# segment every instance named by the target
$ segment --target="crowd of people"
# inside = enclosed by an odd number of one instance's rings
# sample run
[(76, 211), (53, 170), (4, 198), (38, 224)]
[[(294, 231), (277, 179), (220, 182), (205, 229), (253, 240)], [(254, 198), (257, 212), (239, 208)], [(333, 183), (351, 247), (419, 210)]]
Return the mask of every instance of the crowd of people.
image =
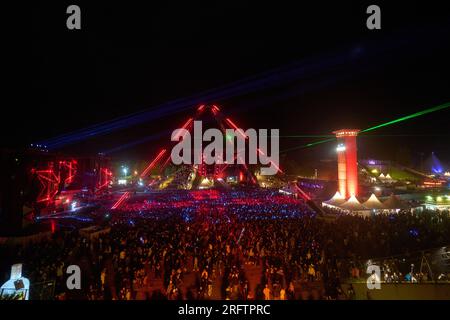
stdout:
[(369, 263), (381, 266), (381, 280), (390, 283), (413, 282), (446, 280), (450, 279), (449, 271), (438, 267), (434, 272), (430, 265), (439, 255), (438, 251), (450, 243), (450, 215), (448, 211), (416, 211), (402, 210), (397, 213), (389, 214), (380, 214), (370, 217), (355, 216), (341, 213), (335, 221), (324, 225), (324, 232), (335, 231), (333, 238), (328, 244), (340, 259), (340, 271), (341, 277), (348, 278), (356, 278), (365, 277), (365, 271)]
[[(214, 190), (194, 191), (168, 191), (133, 197), (124, 206), (110, 214), (111, 218), (105, 226), (109, 231), (94, 237), (84, 236), (77, 230), (70, 232), (55, 232), (50, 238), (24, 246), (3, 249), (2, 280), (10, 276), (7, 267), (16, 262), (23, 263), (25, 275), (35, 284), (55, 281), (55, 290), (51, 298), (64, 299), (78, 298), (127, 300), (134, 299), (293, 299), (326, 298), (333, 299), (346, 298), (340, 285), (343, 278), (360, 277), (364, 272), (358, 262), (375, 257), (385, 257), (450, 244), (450, 217), (448, 213), (426, 212), (414, 214), (404, 212), (367, 218), (340, 214), (334, 221), (324, 221), (301, 200), (272, 190), (256, 189), (221, 191)], [(65, 268), (72, 264), (79, 265), (82, 271), (82, 291), (67, 291), (65, 285)]]

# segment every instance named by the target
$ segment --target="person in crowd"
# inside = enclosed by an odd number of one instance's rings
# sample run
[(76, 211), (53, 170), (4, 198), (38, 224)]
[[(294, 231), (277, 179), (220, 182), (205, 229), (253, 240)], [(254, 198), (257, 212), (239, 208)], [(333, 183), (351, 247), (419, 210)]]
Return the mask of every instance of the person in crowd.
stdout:
[[(311, 286), (323, 285), (324, 296), (336, 299), (343, 295), (341, 279), (359, 279), (365, 270), (364, 262), (375, 257), (387, 257), (447, 245), (450, 241), (450, 216), (448, 212), (425, 211), (419, 214), (403, 211), (395, 214), (377, 215), (369, 218), (337, 213), (334, 221), (324, 222), (302, 201), (269, 189), (220, 191), (214, 190), (185, 192), (173, 191), (152, 194), (151, 200), (134, 197), (115, 212), (108, 224), (110, 231), (90, 239), (76, 230), (54, 233), (50, 238), (10, 249), (2, 248), (2, 265), (9, 266), (17, 261), (23, 263), (25, 275), (34, 283), (56, 281), (53, 299), (71, 299), (71, 293), (66, 290), (64, 267), (82, 262), (89, 274), (81, 294), (87, 299), (120, 299), (127, 300), (142, 296), (158, 299), (270, 299), (291, 300), (303, 296), (311, 296)], [(392, 258), (381, 261), (383, 281), (397, 283), (404, 280), (405, 273), (410, 279), (433, 280), (428, 270), (402, 270), (399, 261)], [(440, 281), (449, 281), (443, 275)]]

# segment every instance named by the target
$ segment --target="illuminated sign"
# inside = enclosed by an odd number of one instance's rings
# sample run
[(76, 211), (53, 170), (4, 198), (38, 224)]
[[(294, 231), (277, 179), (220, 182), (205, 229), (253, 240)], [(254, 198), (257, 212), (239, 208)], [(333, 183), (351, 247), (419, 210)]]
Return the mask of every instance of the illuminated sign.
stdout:
[(20, 300), (29, 300), (29, 291), (30, 283), (27, 278), (22, 277), (22, 264), (14, 264), (11, 268), (11, 275), (9, 280), (3, 284), (0, 288), (0, 295), (3, 299)]

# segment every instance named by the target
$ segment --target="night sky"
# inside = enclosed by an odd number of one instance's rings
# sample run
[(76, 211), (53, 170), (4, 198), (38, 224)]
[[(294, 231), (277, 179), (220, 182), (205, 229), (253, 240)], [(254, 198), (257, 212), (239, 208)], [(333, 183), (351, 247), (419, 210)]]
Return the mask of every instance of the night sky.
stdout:
[[(243, 92), (236, 97), (204, 102), (216, 103), (241, 126), (257, 128), (280, 128), (280, 135), (325, 135), (344, 127), (365, 128), (450, 101), (450, 13), (441, 2), (426, 1), (420, 5), (409, 1), (394, 1), (379, 3), (382, 13), (382, 30), (366, 29), (366, 7), (373, 2), (356, 2), (342, 1), (318, 2), (314, 5), (288, 5), (273, 1), (269, 4), (241, 1), (202, 5), (177, 5), (173, 3), (145, 6), (126, 2), (118, 3), (91, 1), (56, 2), (37, 5), (34, 17), (38, 26), (31, 31), (32, 45), (29, 52), (31, 91), (23, 93), (24, 97), (32, 97), (33, 107), (25, 114), (21, 108), (7, 111), (22, 124), (8, 129), (13, 138), (4, 143), (10, 146), (23, 146), (143, 110), (150, 110), (175, 99), (180, 99), (279, 68), (290, 70), (303, 66), (291, 79), (272, 77), (270, 87), (252, 92)], [(360, 138), (359, 147), (360, 156), (394, 160), (396, 154), (403, 148), (416, 160), (421, 152), (427, 154), (433, 151), (443, 160), (450, 161), (450, 108), (378, 130)], [(195, 108), (190, 109), (66, 146), (57, 151), (92, 154), (106, 151), (158, 133), (180, 127)], [(170, 139), (166, 137), (152, 140), (109, 154), (116, 159), (148, 159)], [(297, 161), (335, 157), (333, 144), (327, 144), (291, 152), (288, 157)], [(82, 31), (67, 31), (65, 10), (68, 4), (79, 4), (82, 11)], [(281, 150), (316, 141), (322, 138), (280, 138)]]

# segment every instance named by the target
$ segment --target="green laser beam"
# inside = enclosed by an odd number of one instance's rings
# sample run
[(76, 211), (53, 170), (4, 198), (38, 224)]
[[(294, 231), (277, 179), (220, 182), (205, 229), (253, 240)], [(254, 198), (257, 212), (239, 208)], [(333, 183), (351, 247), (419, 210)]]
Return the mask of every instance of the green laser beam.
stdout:
[(327, 139), (318, 141), (295, 147), (284, 150), (279, 153), (285, 153), (291, 151), (300, 149), (305, 148), (306, 148), (320, 144), (328, 142), (333, 141), (336, 139), (334, 138), (329, 138), (331, 139)]
[(336, 139), (334, 138), (329, 138), (331, 139), (322, 140), (320, 141), (307, 144), (306, 147), (314, 146), (319, 144), (331, 141), (333, 141)]
[(384, 123), (365, 129), (360, 132), (363, 133), (368, 132), (370, 131), (393, 124), (407, 120), (421, 116), (430, 113), (444, 109), (450, 107), (450, 102), (448, 102), (441, 105), (431, 108), (409, 115), (400, 118)]
[[(443, 104), (421, 111), (415, 113), (410, 115), (404, 116), (400, 118), (387, 122), (368, 128), (359, 132), (363, 133), (375, 130), (382, 127), (389, 126), (389, 125), (404, 121), (437, 111), (445, 109), (450, 107), (450, 102), (448, 102)], [(328, 142), (336, 140), (333, 138), (327, 139), (318, 141), (304, 145), (299, 146), (287, 149), (280, 152), (283, 153), (291, 151), (310, 147)]]
[(327, 138), (334, 137), (334, 135), (280, 135), (279, 138)]
[(311, 134), (301, 134), (281, 135), (276, 135), (272, 134), (269, 132), (265, 133), (267, 134), (258, 134), (258, 136), (263, 137), (267, 136), (268, 137), (290, 138), (326, 138), (335, 137), (335, 135), (331, 134), (323, 134), (319, 135)]
[[(372, 134), (357, 136), (360, 138), (368, 138), (387, 137), (442, 137), (440, 136), (446, 137), (450, 136), (450, 134), (437, 133), (435, 134)], [(284, 136), (273, 136), (267, 135), (268, 137), (289, 138), (328, 138), (335, 137), (335, 135), (306, 135)]]
[(363, 135), (358, 138), (370, 138), (389, 137), (450, 137), (450, 134), (380, 134), (382, 135), (377, 134), (375, 135)]

